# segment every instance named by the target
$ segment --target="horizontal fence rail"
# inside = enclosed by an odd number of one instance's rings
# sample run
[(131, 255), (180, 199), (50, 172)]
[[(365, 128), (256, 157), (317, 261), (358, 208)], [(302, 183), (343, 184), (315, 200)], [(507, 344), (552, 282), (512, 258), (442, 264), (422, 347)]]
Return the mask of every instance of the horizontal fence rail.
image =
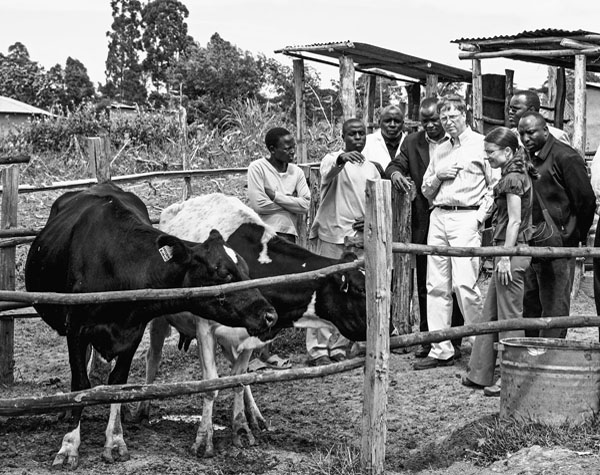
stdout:
[[(297, 368), (289, 370), (258, 372), (207, 380), (157, 384), (145, 384), (105, 385), (82, 391), (24, 398), (0, 399), (0, 416), (15, 416), (55, 412), (70, 408), (124, 402), (132, 402), (151, 399), (162, 399), (236, 387), (241, 385), (260, 384), (318, 378), (352, 370), (364, 366), (365, 357), (356, 357), (343, 362), (315, 368)], [(445, 340), (467, 336), (521, 329), (539, 329), (600, 326), (600, 317), (579, 316), (525, 319), (522, 318), (474, 324), (443, 330), (404, 335), (390, 338), (390, 350), (426, 343), (440, 342)]]

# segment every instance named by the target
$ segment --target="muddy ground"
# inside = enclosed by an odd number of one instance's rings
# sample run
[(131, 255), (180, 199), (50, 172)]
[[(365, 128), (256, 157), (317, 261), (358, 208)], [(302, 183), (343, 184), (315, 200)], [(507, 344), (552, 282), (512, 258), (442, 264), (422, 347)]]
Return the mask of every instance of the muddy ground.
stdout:
[[(84, 410), (79, 467), (75, 474), (174, 474), (195, 473), (219, 475), (344, 473), (324, 470), (322, 461), (328, 454), (349, 451), (355, 457), (360, 448), (363, 372), (358, 370), (319, 379), (255, 386), (255, 400), (272, 429), (257, 434), (257, 445), (239, 450), (232, 446), (230, 425), (232, 392), (224, 389), (215, 408), (215, 421), (221, 428), (215, 432), (216, 457), (209, 459), (198, 458), (188, 451), (196, 434), (198, 416), (201, 412), (201, 395), (157, 401), (152, 406), (153, 419), (145, 426), (127, 421), (123, 426), (131, 457), (129, 461), (106, 465), (101, 458), (108, 407), (95, 406)], [(498, 416), (500, 399), (483, 397), (482, 392), (462, 387), (457, 377), (466, 370), (468, 351), (466, 347), (463, 358), (454, 366), (424, 371), (412, 371), (413, 356), (409, 353), (392, 354), (390, 360), (390, 388), (388, 397), (386, 473), (455, 474), (506, 473), (600, 473), (600, 464), (596, 454), (579, 455), (557, 449), (548, 452), (535, 448), (526, 448), (515, 457), (489, 467), (477, 466), (474, 462), (480, 441), (474, 428), (478, 423)], [(0, 398), (10, 398), (69, 391), (70, 381), (66, 341), (38, 319), (17, 319), (15, 325), (15, 385), (0, 388)], [(48, 415), (0, 418), (0, 473), (40, 475), (50, 473), (50, 466), (66, 430), (66, 423), (55, 414)], [(186, 354), (177, 349), (177, 338), (173, 334), (166, 343), (158, 382), (193, 380), (201, 377), (195, 341)], [(179, 190), (164, 182), (131, 187), (147, 202), (152, 216), (157, 216), (161, 209), (179, 198)], [(21, 196), (19, 226), (42, 226), (49, 210), (49, 199), (34, 194)], [(282, 356), (289, 357), (296, 368), (305, 365), (304, 332), (287, 329), (273, 348)], [(591, 276), (587, 273), (571, 314), (592, 314)], [(224, 191), (244, 194), (242, 180), (217, 179), (195, 192)], [(143, 382), (145, 340), (136, 355), (129, 382)], [(597, 330), (571, 330), (568, 338), (597, 340)], [(21, 276), (27, 246), (20, 246), (17, 270)], [(224, 374), (227, 370), (224, 358), (219, 354), (219, 364)], [(552, 461), (563, 456), (561, 463)]]

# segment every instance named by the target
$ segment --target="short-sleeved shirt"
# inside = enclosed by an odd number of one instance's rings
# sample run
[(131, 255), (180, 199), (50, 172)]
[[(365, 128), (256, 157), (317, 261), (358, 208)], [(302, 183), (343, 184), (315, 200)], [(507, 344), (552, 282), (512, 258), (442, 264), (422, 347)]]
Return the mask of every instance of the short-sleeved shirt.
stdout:
[(532, 228), (532, 186), (531, 179), (527, 172), (519, 167), (511, 166), (510, 161), (505, 167), (505, 171), (496, 185), (493, 190), (494, 201), (495, 205), (495, 213), (493, 221), (494, 228), (493, 237), (494, 241), (504, 241), (506, 236), (506, 231), (509, 219), (507, 203), (507, 194), (513, 194), (521, 197), (521, 221), (517, 238), (517, 242), (524, 243), (528, 242), (531, 238)]

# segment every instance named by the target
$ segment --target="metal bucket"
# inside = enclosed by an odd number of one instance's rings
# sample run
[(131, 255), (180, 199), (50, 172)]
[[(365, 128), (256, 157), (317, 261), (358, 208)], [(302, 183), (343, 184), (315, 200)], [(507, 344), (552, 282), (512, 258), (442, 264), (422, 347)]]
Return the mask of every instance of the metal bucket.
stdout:
[(549, 338), (506, 338), (501, 341), (501, 387), (500, 416), (518, 418), (550, 425), (571, 424), (580, 424), (592, 418), (599, 412), (600, 382), (600, 344), (591, 342), (581, 342)]

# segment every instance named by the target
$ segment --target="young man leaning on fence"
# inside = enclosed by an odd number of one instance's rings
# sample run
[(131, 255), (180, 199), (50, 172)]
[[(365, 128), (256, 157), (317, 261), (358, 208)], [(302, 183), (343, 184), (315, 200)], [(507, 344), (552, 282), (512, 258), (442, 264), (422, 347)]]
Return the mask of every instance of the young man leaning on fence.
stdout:
[[(250, 207), (257, 212), (263, 221), (274, 229), (280, 237), (296, 243), (298, 236), (296, 225), (297, 216), (301, 214), (307, 214), (310, 203), (310, 193), (304, 173), (299, 167), (293, 164), (295, 153), (295, 140), (289, 131), (285, 128), (277, 127), (269, 130), (265, 136), (265, 144), (271, 156), (253, 161), (248, 168), (248, 195)], [(270, 344), (263, 347), (258, 359), (253, 360), (250, 364), (251, 369), (256, 370), (268, 367), (275, 369), (287, 369), (291, 367), (289, 361), (278, 356), (270, 354)]]
[[(364, 222), (366, 201), (365, 192), (367, 179), (380, 179), (380, 173), (375, 165), (366, 159), (362, 153), (365, 145), (366, 129), (364, 123), (359, 119), (355, 118), (345, 121), (342, 127), (342, 137), (344, 141), (344, 149), (325, 155), (320, 164), (321, 181), (320, 204), (308, 238), (315, 240), (315, 252), (326, 257), (340, 258), (345, 250), (344, 243), (345, 237), (354, 237), (363, 233), (361, 226)], [(325, 329), (307, 329), (306, 345), (311, 365), (323, 365), (344, 360), (349, 341), (336, 331)]]
[[(560, 240), (563, 247), (576, 247), (581, 243), (586, 244), (587, 234), (592, 224), (595, 207), (595, 198), (584, 161), (576, 150), (568, 145), (558, 141), (549, 131), (544, 116), (532, 111), (524, 113), (519, 122), (518, 129), (521, 140), (540, 176), (534, 183), (533, 214), (533, 225), (537, 228), (543, 224), (556, 227), (560, 232)], [(527, 318), (569, 316), (570, 310), (570, 298), (575, 266), (575, 258), (558, 258), (554, 259), (533, 257), (525, 277), (525, 286), (523, 316)], [(531, 330), (525, 332), (527, 337), (537, 337), (564, 338), (568, 331), (565, 329)], [(547, 208), (547, 213), (543, 212), (542, 208)], [(545, 219), (544, 214), (550, 214)]]

